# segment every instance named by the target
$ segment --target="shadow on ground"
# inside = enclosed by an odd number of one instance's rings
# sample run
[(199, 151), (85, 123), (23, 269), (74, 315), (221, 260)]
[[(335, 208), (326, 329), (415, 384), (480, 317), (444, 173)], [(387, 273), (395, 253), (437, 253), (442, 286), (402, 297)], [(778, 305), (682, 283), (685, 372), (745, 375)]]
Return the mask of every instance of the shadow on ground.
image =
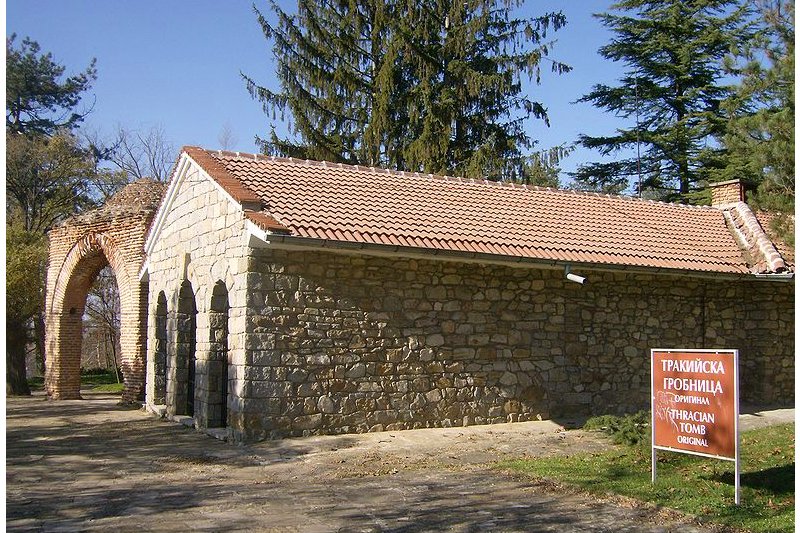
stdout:
[[(474, 456), (484, 461), (495, 453), (525, 454), (573, 448), (579, 439), (565, 439), (563, 432), (553, 433), (553, 423), (497, 427), (425, 430), (412, 439), (404, 432), (271, 441), (252, 446), (232, 446), (190, 429), (116, 404), (119, 398), (112, 395), (89, 395), (87, 400), (48, 402), (41, 394), (28, 398), (7, 400), (6, 519), (7, 531), (188, 531), (473, 531), (665, 531), (645, 512), (595, 502), (583, 497), (542, 492), (467, 458)], [(681, 524), (682, 531), (701, 531), (687, 524)]]

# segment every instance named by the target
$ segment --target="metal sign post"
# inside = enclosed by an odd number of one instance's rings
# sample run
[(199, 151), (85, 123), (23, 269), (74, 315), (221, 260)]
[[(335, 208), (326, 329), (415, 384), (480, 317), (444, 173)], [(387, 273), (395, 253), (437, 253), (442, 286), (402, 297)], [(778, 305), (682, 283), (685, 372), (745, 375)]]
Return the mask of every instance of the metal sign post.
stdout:
[(738, 350), (652, 349), (651, 354), (651, 382), (652, 482), (655, 483), (657, 475), (657, 450), (664, 450), (735, 462), (735, 504), (740, 504), (740, 491), (738, 365)]

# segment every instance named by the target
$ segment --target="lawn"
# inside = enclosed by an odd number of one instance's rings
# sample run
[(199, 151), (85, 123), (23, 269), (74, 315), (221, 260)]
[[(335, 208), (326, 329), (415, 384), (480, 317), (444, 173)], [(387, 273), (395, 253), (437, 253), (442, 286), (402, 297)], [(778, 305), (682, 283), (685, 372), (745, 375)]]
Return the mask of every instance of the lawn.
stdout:
[[(116, 374), (112, 371), (103, 371), (94, 370), (81, 373), (81, 388), (85, 388), (97, 392), (121, 393), (123, 389), (123, 383), (117, 383)], [(44, 387), (44, 381), (42, 377), (37, 377), (28, 379), (29, 387), (33, 390), (42, 390)]]
[(700, 520), (760, 532), (794, 532), (794, 424), (787, 424), (741, 433), (741, 506), (734, 505), (734, 462), (707, 459), (689, 455), (658, 451), (658, 478), (656, 484), (651, 484), (651, 465), (650, 444), (647, 439), (634, 445), (619, 445), (612, 451), (596, 454), (586, 454), (565, 458), (547, 458), (506, 461), (500, 464), (500, 468), (542, 480), (553, 480), (577, 487), (591, 494), (618, 494), (680, 511), (696, 517)]

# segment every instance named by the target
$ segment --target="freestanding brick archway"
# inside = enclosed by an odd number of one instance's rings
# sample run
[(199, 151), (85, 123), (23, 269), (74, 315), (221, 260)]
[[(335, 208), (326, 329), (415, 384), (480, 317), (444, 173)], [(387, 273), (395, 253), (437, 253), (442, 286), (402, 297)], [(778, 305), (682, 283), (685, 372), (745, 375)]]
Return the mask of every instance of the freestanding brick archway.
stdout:
[(109, 265), (115, 274), (119, 291), (121, 316), (121, 361), (124, 380), (123, 402), (143, 401), (145, 386), (146, 323), (148, 284), (138, 278), (145, 261), (144, 244), (146, 234), (160, 201), (165, 185), (151, 180), (140, 180), (129, 185), (112, 197), (102, 207), (69, 219), (49, 233), (49, 256), (46, 291), (46, 331), (45, 386), (49, 399), (79, 399), (82, 322), (88, 291), (101, 269)]

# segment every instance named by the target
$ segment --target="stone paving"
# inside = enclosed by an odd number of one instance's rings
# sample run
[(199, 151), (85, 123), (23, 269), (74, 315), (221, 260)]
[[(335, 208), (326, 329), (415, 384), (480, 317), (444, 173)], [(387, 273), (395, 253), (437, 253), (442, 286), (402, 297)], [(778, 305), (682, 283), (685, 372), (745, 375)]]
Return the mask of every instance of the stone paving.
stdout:
[[(545, 490), (486, 467), (501, 458), (602, 450), (609, 444), (591, 432), (568, 431), (551, 421), (459, 428), (418, 430), (269, 441), (249, 446), (233, 446), (175, 423), (159, 420), (141, 410), (117, 406), (118, 396), (83, 393), (87, 400), (48, 402), (43, 395), (6, 399), (6, 525), (8, 531), (401, 531), (645, 531), (705, 531), (701, 527), (652, 510)], [(774, 419), (774, 414), (749, 415), (753, 425)], [(793, 409), (779, 413), (787, 421), (794, 419)]]

